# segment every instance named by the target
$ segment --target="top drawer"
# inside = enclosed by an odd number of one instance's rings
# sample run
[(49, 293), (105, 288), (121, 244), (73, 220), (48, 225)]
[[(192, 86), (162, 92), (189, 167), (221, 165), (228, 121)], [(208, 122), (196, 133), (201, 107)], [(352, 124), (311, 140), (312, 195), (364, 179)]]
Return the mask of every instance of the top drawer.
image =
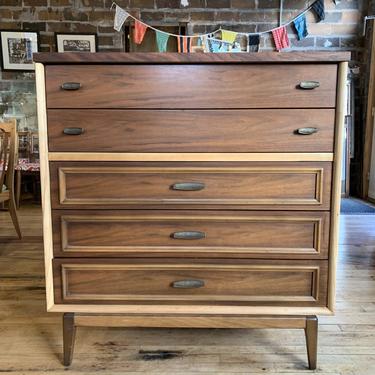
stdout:
[[(265, 65), (89, 65), (70, 66), (54, 65), (46, 67), (47, 108), (150, 108), (173, 109), (215, 108), (231, 109), (264, 108), (335, 108), (336, 95), (337, 65), (333, 64), (318, 65), (306, 64), (267, 64)], [(319, 82), (319, 87), (312, 89), (301, 89), (300, 82), (313, 81)], [(62, 84), (71, 82), (76, 83), (75, 90), (62, 89)]]

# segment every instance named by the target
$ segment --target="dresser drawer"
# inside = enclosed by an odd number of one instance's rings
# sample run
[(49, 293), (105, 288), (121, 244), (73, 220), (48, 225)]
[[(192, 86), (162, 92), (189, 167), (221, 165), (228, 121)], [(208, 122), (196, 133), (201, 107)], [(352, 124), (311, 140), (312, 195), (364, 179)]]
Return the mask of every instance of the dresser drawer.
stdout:
[(327, 210), (330, 206), (331, 162), (267, 162), (221, 163), (137, 163), (60, 162), (50, 162), (52, 189), (52, 204), (54, 208), (73, 208), (77, 207), (98, 208), (116, 208), (130, 206), (139, 208), (159, 206), (163, 208), (172, 206), (180, 208), (219, 207), (241, 207), (273, 209)]
[(198, 257), (267, 258), (287, 258), (291, 259), (306, 258), (328, 259), (329, 223), (329, 212), (274, 212), (270, 213), (256, 211), (247, 213), (235, 211), (113, 211), (99, 211), (53, 210), (53, 228), (54, 256), (59, 257), (103, 257), (107, 256), (128, 257), (175, 257), (194, 258)]
[[(53, 152), (333, 152), (334, 125), (335, 113), (333, 109), (325, 109), (315, 110), (311, 109), (255, 110), (101, 110), (74, 110), (50, 109), (48, 113), (48, 126), (49, 150)], [(298, 134), (307, 128), (317, 132), (310, 134)], [(73, 131), (77, 134), (68, 134)]]
[(161, 263), (137, 260), (133, 262), (118, 259), (111, 261), (103, 260), (99, 262), (82, 259), (54, 259), (54, 282), (56, 303), (134, 303), (159, 303), (206, 304), (275, 305), (322, 306), (326, 305), (327, 281), (327, 261), (274, 261), (254, 260), (250, 262), (228, 263), (217, 261), (213, 264), (206, 262), (192, 263), (168, 261)]
[[(284, 64), (276, 65), (272, 64), (252, 65), (207, 65), (74, 65), (66, 66), (56, 65), (46, 66), (47, 108), (162, 108), (166, 109), (189, 108), (238, 108), (334, 108), (336, 103), (337, 64)], [(301, 89), (299, 84), (308, 81), (318, 81), (320, 86), (312, 90)], [(81, 84), (77, 90), (63, 90), (62, 85), (71, 82)]]

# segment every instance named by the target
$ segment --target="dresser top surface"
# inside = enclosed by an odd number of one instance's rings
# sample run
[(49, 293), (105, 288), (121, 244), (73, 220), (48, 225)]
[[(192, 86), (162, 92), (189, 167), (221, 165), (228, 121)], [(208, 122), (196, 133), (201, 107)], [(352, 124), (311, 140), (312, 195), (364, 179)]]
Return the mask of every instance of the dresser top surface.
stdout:
[(58, 53), (55, 52), (51, 53), (37, 53), (33, 55), (34, 62), (46, 64), (145, 64), (172, 64), (176, 63), (189, 64), (217, 63), (222, 64), (271, 63), (306, 63), (310, 62), (321, 63), (336, 63), (350, 60), (351, 52), (272, 52), (250, 53), (145, 53), (106, 52), (92, 53), (82, 53), (72, 52)]

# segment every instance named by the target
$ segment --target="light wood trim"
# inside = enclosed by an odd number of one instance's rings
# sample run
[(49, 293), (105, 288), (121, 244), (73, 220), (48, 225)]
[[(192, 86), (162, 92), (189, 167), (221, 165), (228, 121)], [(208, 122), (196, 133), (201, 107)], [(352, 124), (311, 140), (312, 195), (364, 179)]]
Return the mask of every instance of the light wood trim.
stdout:
[(46, 101), (45, 84), (45, 71), (44, 66), (40, 63), (36, 63), (35, 66), (36, 81), (37, 103), (38, 126), (39, 132), (40, 165), (41, 185), (41, 196), (43, 215), (43, 228), (44, 250), (45, 273), (46, 285), (46, 290), (47, 310), (50, 310), (54, 304), (53, 279), (53, 270), (52, 266), (53, 252), (52, 222), (51, 211), (50, 186), (50, 179), (48, 157), (48, 146), (47, 123)]
[(328, 281), (328, 307), (333, 313), (335, 306), (336, 273), (338, 250), (339, 222), (341, 195), (341, 176), (343, 152), (343, 136), (345, 116), (346, 100), (346, 87), (348, 66), (348, 62), (339, 63), (336, 113), (335, 136), (335, 146), (333, 170), (332, 190), (331, 215), (330, 238)]
[[(144, 300), (165, 300), (212, 301), (240, 301), (251, 302), (255, 301), (264, 302), (270, 302), (275, 301), (284, 302), (288, 301), (311, 302), (315, 302), (319, 301), (319, 266), (293, 266), (287, 265), (283, 266), (275, 265), (219, 265), (183, 265), (179, 264), (173, 265), (158, 264), (136, 265), (128, 265), (120, 264), (116, 265), (94, 264), (61, 264), (62, 286), (62, 292), (64, 300), (68, 301), (81, 300), (127, 300), (131, 301)], [(116, 270), (143, 271), (156, 270), (160, 271), (181, 270), (211, 270), (218, 271), (225, 271), (229, 272), (238, 271), (247, 271), (280, 272), (310, 273), (312, 278), (311, 285), (311, 296), (241, 296), (223, 295), (217, 296), (201, 295), (185, 295), (181, 296), (175, 295), (171, 296), (163, 295), (150, 295), (146, 294), (138, 295), (113, 294), (109, 295), (105, 294), (79, 294), (71, 295), (69, 292), (67, 271), (72, 270), (84, 271), (85, 270), (100, 270), (111, 271)]]
[(202, 305), (197, 306), (187, 305), (142, 305), (138, 304), (132, 305), (99, 305), (61, 304), (54, 304), (47, 310), (50, 312), (61, 312), (111, 314), (120, 314), (124, 313), (135, 314), (179, 314), (183, 315), (190, 314), (215, 315), (219, 314), (232, 315), (279, 315), (283, 316), (288, 315), (299, 315), (303, 316), (314, 315), (332, 315), (332, 311), (325, 307), (289, 307), (267, 306), (226, 306), (214, 305), (210, 306)]
[(181, 316), (172, 314), (155, 316), (149, 315), (86, 315), (78, 314), (74, 317), (76, 326), (94, 327), (153, 327), (176, 328), (269, 328), (284, 328), (295, 329), (299, 328), (303, 329), (306, 325), (306, 317), (292, 317), (260, 316), (249, 317), (239, 316), (227, 316), (221, 315), (205, 316), (189, 315)]
[(362, 193), (362, 197), (366, 199), (368, 198), (369, 180), (369, 176), (371, 165), (372, 143), (373, 139), (374, 123), (375, 94), (375, 26), (375, 21), (371, 21), (372, 23), (372, 41), (370, 55), (369, 82), (368, 89), (368, 93), (366, 114), (366, 118), (364, 138), (363, 165), (363, 171), (362, 180), (363, 184)]
[(265, 199), (259, 198), (242, 199), (228, 198), (200, 198), (188, 200), (188, 204), (208, 204), (206, 203), (225, 205), (241, 204), (262, 205), (323, 205), (323, 189), (324, 169), (313, 167), (269, 167), (265, 166), (261, 167), (192, 167), (180, 168), (166, 167), (162, 168), (154, 167), (84, 167), (58, 167), (59, 204), (64, 205), (96, 205), (131, 204), (173, 204), (186, 204), (188, 199), (184, 198), (163, 199), (143, 198), (96, 198), (92, 199), (74, 198), (67, 197), (66, 180), (68, 174), (84, 174), (97, 173), (102, 175), (109, 174), (140, 174), (145, 173), (170, 174), (178, 174), (195, 173), (204, 175), (208, 173), (237, 174), (288, 174), (292, 173), (299, 174), (315, 174), (315, 197), (306, 199), (286, 198), (269, 198)]
[(157, 162), (192, 161), (196, 162), (213, 161), (221, 161), (225, 162), (236, 161), (276, 161), (280, 162), (287, 161), (333, 161), (333, 153), (83, 153), (61, 152), (49, 152), (49, 161), (137, 161), (144, 162), (153, 161)]
[[(96, 252), (122, 252), (149, 251), (176, 252), (176, 246), (92, 246), (79, 246), (69, 245), (68, 228), (68, 223), (120, 222), (129, 223), (140, 222), (167, 222), (171, 221), (192, 222), (200, 221), (217, 222), (281, 222), (308, 223), (313, 223), (314, 227), (314, 235), (313, 246), (310, 248), (289, 248), (281, 246), (273, 249), (270, 253), (285, 253), (308, 254), (320, 255), (323, 229), (323, 218), (314, 216), (250, 216), (231, 216), (227, 215), (209, 216), (182, 216), (177, 214), (173, 215), (154, 215), (133, 216), (122, 215), (120, 216), (112, 216), (64, 215), (60, 217), (61, 239), (62, 252), (66, 253), (85, 252), (91, 253)], [(216, 246), (178, 246), (178, 251), (182, 251), (197, 252), (197, 253), (211, 251), (229, 253), (247, 252), (265, 254), (265, 247), (238, 247), (234, 244), (231, 248)]]

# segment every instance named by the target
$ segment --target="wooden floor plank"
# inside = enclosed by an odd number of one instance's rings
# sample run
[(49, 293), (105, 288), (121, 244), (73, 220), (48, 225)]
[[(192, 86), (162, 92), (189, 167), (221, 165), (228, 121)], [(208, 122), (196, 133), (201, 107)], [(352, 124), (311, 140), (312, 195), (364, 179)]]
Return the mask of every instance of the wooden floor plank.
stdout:
[[(149, 329), (87, 328), (78, 328), (74, 361), (68, 372), (71, 375), (98, 374), (127, 374), (222, 375), (239, 374), (296, 375), (310, 373), (306, 367), (307, 361), (303, 330), (265, 330)], [(46, 314), (45, 305), (41, 227), (41, 209), (27, 206), (20, 209), (20, 222), (25, 238), (21, 241), (16, 240), (8, 213), (0, 211), (0, 373), (16, 375), (67, 374), (66, 369), (61, 365), (62, 335), (60, 314)], [(331, 375), (375, 375), (375, 216), (350, 216), (341, 217), (340, 246), (336, 316), (320, 318), (318, 369), (317, 373)], [(140, 350), (171, 350), (182, 352), (174, 358), (163, 360), (147, 360), (140, 354)]]

